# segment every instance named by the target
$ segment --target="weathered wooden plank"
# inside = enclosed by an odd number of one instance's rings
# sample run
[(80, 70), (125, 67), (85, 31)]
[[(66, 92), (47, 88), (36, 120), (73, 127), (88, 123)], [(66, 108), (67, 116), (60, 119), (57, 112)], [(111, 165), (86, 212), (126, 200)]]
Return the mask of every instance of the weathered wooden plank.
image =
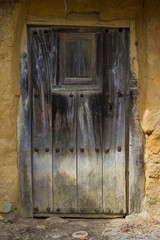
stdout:
[(18, 165), (20, 176), (20, 194), (21, 212), (21, 216), (24, 217), (32, 217), (33, 215), (32, 189), (32, 179), (31, 158), (31, 136), (30, 115), (30, 109), (29, 92), (28, 75), (28, 71), (27, 52), (26, 51), (22, 52), (21, 51), (20, 60), (21, 82), (21, 95), (19, 107), (18, 122)]
[(144, 142), (144, 138), (142, 130), (139, 122), (139, 118), (137, 102), (138, 94), (138, 90), (135, 86), (135, 88), (131, 88), (130, 114), (129, 141), (129, 214), (135, 213), (139, 213), (142, 209), (141, 210), (142, 206), (141, 206), (144, 195), (144, 150), (143, 146)]
[(128, 66), (129, 58), (129, 49), (128, 32), (124, 30), (109, 30), (109, 32), (105, 34), (104, 41), (105, 62), (104, 89), (104, 107), (103, 130), (104, 128), (103, 137), (104, 152), (103, 157), (103, 204), (104, 212), (111, 213), (126, 213), (126, 160), (127, 158), (126, 153), (127, 147), (127, 143), (126, 139), (128, 135), (128, 128), (126, 116), (126, 112), (128, 111), (128, 103), (127, 105), (129, 90), (129, 64)]
[(30, 40), (31, 50), (30, 54), (31, 68), (31, 75), (32, 97), (32, 156), (33, 178), (33, 189), (34, 211), (44, 212), (48, 211), (52, 211), (52, 150), (52, 109), (51, 94), (51, 90), (52, 70), (51, 72), (52, 64), (52, 49), (51, 45), (52, 41), (51, 30), (49, 29), (30, 29)]
[(77, 188), (76, 183), (77, 185), (76, 164), (76, 97), (75, 93), (65, 93), (61, 94), (53, 94), (53, 169), (54, 203), (54, 212), (71, 213), (76, 212), (77, 208)]
[[(86, 218), (91, 219), (104, 219), (113, 218), (111, 219), (116, 218), (122, 218), (126, 215), (124, 214), (102, 214), (104, 213), (99, 214), (93, 213), (89, 214), (88, 212), (88, 214), (76, 213), (71, 214), (71, 213), (66, 214), (65, 212), (65, 214), (61, 213), (63, 214), (54, 213), (54, 217), (55, 216), (63, 218), (81, 218), (88, 219)], [(42, 218), (47, 217), (47, 218), (49, 217), (53, 217), (53, 214), (51, 213), (37, 213), (33, 215), (36, 217), (44, 217)]]
[(94, 212), (100, 213), (102, 210), (102, 104), (101, 93), (81, 92), (83, 93), (78, 94), (77, 119), (77, 167), (78, 199), (78, 211), (82, 213), (96, 213)]

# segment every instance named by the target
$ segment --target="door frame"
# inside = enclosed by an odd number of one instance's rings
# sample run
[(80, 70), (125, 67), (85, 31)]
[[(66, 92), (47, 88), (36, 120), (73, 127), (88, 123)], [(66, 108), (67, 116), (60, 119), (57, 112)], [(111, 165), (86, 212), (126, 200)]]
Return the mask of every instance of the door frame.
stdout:
[[(81, 18), (81, 14), (77, 14), (67, 19), (52, 19), (40, 18), (32, 16), (28, 16), (22, 31), (20, 49), (20, 63), (21, 85), (21, 92), (17, 122), (18, 150), (18, 164), (20, 179), (20, 199), (21, 217), (33, 217), (32, 174), (31, 147), (31, 118), (30, 95), (30, 78), (29, 80), (30, 72), (30, 67), (27, 40), (27, 29), (32, 26), (45, 27), (43, 26), (52, 27), (90, 27), (121, 28), (130, 28), (130, 97), (129, 130), (129, 147), (128, 152), (129, 152), (126, 176), (128, 180), (127, 189), (127, 201), (128, 209), (127, 214), (139, 213), (141, 210), (142, 203), (144, 196), (144, 151), (143, 147), (144, 139), (142, 130), (140, 124), (138, 110), (138, 96), (139, 92), (138, 83), (138, 67), (135, 22), (134, 20), (121, 20), (109, 22), (102, 22), (96, 16), (89, 19), (89, 15), (84, 15)], [(107, 215), (103, 214), (99, 217), (110, 217)]]

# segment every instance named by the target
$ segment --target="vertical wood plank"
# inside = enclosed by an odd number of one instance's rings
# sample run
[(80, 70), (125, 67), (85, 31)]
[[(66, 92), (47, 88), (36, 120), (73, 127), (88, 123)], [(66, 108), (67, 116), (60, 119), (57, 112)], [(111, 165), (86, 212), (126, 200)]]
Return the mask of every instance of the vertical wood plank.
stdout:
[(102, 102), (101, 93), (94, 93), (84, 92), (79, 94), (78, 95), (77, 118), (77, 135), (78, 133), (77, 140), (77, 167), (78, 175), (77, 173), (78, 191), (78, 211), (82, 213), (100, 213), (102, 210)]
[(32, 156), (33, 178), (33, 189), (34, 211), (44, 212), (48, 211), (48, 212), (52, 211), (52, 146), (52, 115), (51, 92), (51, 83), (52, 77), (51, 73), (52, 63), (52, 53), (51, 42), (52, 38), (50, 29), (30, 29), (30, 40), (31, 50), (30, 54), (31, 68), (32, 99)]
[(76, 93), (63, 93), (61, 94), (53, 94), (53, 175), (54, 197), (54, 212), (63, 213), (72, 213), (76, 212), (77, 208), (77, 190), (76, 183), (77, 185), (76, 172), (76, 111)]
[(138, 90), (136, 87), (132, 87), (131, 90), (130, 118), (129, 139), (129, 214), (135, 213), (139, 213), (141, 210), (141, 206), (144, 195), (144, 150), (143, 146), (144, 142), (144, 138), (142, 130), (139, 122), (139, 118), (137, 102), (138, 94)]
[(32, 217), (33, 215), (32, 189), (32, 180), (31, 157), (31, 135), (30, 114), (30, 110), (29, 91), (28, 76), (27, 45), (27, 38), (26, 33), (27, 35), (27, 31), (26, 27), (24, 27), (22, 35), (23, 36), (21, 44), (20, 64), (21, 80), (21, 96), (19, 105), (18, 122), (18, 126), (17, 130), (18, 134), (18, 165), (20, 176), (20, 194), (21, 212), (21, 216), (24, 217)]
[(103, 158), (103, 194), (104, 212), (111, 213), (126, 213), (126, 175), (127, 145), (128, 133), (127, 116), (128, 106), (129, 82), (129, 43), (128, 34), (127, 30), (120, 31), (116, 30), (109, 30), (109, 32), (105, 34), (104, 41), (105, 62), (104, 83), (104, 110), (103, 127), (104, 131), (103, 138), (104, 151)]

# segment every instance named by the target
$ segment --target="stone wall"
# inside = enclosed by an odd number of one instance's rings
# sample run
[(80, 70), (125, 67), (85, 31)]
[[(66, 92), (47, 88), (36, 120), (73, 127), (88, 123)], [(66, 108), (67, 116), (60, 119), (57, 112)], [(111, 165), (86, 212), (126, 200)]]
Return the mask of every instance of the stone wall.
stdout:
[(57, 18), (65, 19), (72, 13), (85, 13), (89, 14), (93, 13), (97, 15), (100, 20), (107, 21), (126, 19), (135, 19), (136, 24), (137, 46), (138, 53), (139, 75), (138, 81), (140, 92), (138, 104), (140, 115), (140, 120), (145, 136), (145, 197), (142, 210), (146, 210), (152, 214), (160, 214), (160, 134), (160, 69), (159, 65), (160, 61), (160, 4), (159, 0), (90, 0), (47, 0), (43, 1), (39, 0), (0, 0), (0, 7), (0, 76), (0, 150), (0, 212), (5, 212), (15, 208), (19, 209), (19, 176), (17, 164), (17, 122), (18, 108), (20, 97), (20, 78), (19, 63), (20, 43), (23, 26), (28, 15), (40, 17)]

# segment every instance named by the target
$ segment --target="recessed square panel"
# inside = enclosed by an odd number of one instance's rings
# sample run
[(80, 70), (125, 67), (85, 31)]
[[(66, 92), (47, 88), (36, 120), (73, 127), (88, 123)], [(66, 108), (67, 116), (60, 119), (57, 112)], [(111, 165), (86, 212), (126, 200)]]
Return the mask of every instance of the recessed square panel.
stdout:
[(65, 52), (64, 56), (65, 56), (64, 62), (65, 60), (65, 77), (70, 78), (68, 77), (80, 78), (84, 77), (86, 78), (90, 77), (91, 73), (91, 48), (92, 43), (90, 39), (84, 40), (85, 39), (79, 40), (73, 40), (67, 39), (65, 42)]
[(69, 85), (92, 85), (96, 84), (96, 51), (96, 40), (95, 33), (61, 33), (60, 36), (60, 84)]

